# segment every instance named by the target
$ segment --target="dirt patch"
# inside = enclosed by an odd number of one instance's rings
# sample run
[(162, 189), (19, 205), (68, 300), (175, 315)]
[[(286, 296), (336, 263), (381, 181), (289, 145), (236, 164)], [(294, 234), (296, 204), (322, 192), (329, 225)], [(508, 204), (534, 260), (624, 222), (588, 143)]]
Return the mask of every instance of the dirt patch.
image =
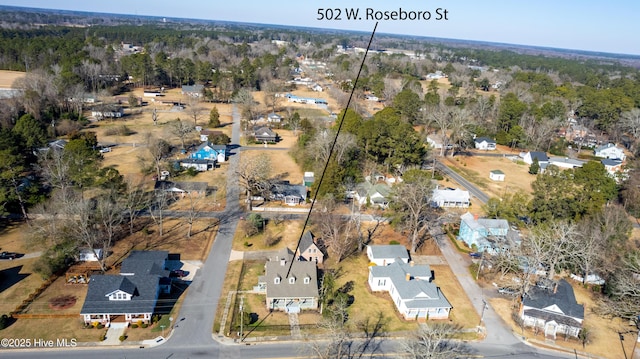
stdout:
[(50, 299), (49, 302), (49, 308), (55, 310), (63, 310), (72, 307), (77, 302), (77, 298), (75, 296), (71, 295), (63, 295), (58, 297)]
[[(448, 157), (443, 161), (448, 165), (456, 168), (457, 172), (476, 185), (483, 191), (493, 197), (501, 197), (508, 193), (522, 192), (527, 193), (532, 193), (531, 183), (537, 178), (528, 173), (529, 166), (525, 164), (520, 164), (504, 157), (459, 156), (452, 158)], [(505, 173), (505, 181), (501, 182), (497, 182), (489, 179), (489, 173), (493, 170), (500, 170)]]
[(15, 81), (20, 78), (24, 78), (27, 74), (24, 72), (4, 70), (0, 70), (0, 88), (12, 88)]
[[(57, 279), (39, 296), (27, 307), (25, 313), (30, 314), (77, 314), (80, 319), (80, 311), (84, 303), (88, 286), (85, 284), (67, 284), (64, 275)], [(69, 299), (74, 298), (73, 302), (70, 301), (64, 302), (63, 299)], [(65, 304), (62, 306), (57, 306), (57, 304)]]

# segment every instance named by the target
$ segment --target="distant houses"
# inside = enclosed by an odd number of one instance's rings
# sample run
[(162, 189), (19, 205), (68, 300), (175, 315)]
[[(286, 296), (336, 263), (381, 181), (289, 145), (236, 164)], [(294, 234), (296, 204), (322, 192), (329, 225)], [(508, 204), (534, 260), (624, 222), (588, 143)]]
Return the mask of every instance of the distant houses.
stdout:
[(188, 96), (197, 98), (203, 96), (204, 85), (197, 84), (195, 85), (183, 85), (181, 89), (181, 93)]

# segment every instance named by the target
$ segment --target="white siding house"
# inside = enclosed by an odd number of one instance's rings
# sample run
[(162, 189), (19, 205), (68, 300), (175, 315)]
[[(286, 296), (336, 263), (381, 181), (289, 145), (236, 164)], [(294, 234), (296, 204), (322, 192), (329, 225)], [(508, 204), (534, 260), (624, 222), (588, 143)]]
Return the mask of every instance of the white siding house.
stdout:
[(408, 263), (409, 257), (407, 250), (403, 245), (367, 245), (367, 255), (371, 263), (374, 263), (378, 266), (385, 266), (395, 262), (398, 258), (402, 263)]
[(616, 159), (624, 161), (626, 157), (623, 150), (612, 143), (608, 143), (605, 145), (597, 147), (594, 151), (594, 155), (601, 158)]

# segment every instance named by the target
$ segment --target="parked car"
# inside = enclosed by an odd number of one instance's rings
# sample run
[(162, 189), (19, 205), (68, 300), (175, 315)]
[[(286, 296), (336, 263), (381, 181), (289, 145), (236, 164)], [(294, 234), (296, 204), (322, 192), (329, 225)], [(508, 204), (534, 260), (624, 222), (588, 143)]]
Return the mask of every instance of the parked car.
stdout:
[(482, 254), (477, 252), (470, 252), (469, 255), (471, 258), (481, 258), (482, 256)]
[(188, 275), (188, 272), (183, 270), (177, 269), (179, 270), (174, 270), (170, 272), (170, 276), (172, 277), (176, 277), (180, 278), (184, 277)]
[(514, 289), (506, 287), (503, 287), (498, 289), (498, 293), (502, 294), (507, 295), (513, 296), (517, 294), (517, 291)]
[(101, 152), (99, 153), (104, 153), (111, 152), (111, 148), (109, 147), (104, 147), (99, 150)]
[(12, 260), (18, 257), (18, 253), (8, 252), (5, 251), (0, 253), (0, 259), (7, 260)]

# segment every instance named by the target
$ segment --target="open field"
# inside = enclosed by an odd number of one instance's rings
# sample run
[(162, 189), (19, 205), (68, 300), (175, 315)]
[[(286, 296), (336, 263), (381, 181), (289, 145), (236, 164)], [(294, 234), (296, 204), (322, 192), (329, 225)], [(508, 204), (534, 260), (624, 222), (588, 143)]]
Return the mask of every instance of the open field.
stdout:
[(259, 156), (264, 154), (270, 159), (271, 171), (270, 176), (273, 177), (277, 176), (280, 180), (287, 180), (294, 184), (301, 184), (302, 182), (303, 173), (300, 168), (286, 150), (279, 151), (271, 151), (252, 150), (248, 151), (242, 151), (241, 156), (241, 161), (245, 161)]
[[(452, 159), (448, 157), (442, 161), (454, 169), (462, 175), (492, 197), (502, 197), (506, 193), (523, 192), (528, 193), (532, 193), (531, 183), (535, 180), (535, 176), (528, 173), (529, 166), (525, 164), (519, 164), (507, 158), (502, 157), (462, 156), (457, 156)], [(505, 173), (505, 182), (496, 182), (489, 179), (489, 171), (498, 169)]]
[(13, 84), (17, 79), (25, 77), (26, 73), (24, 72), (4, 70), (0, 70), (0, 88), (12, 88)]
[[(277, 224), (272, 220), (267, 221), (266, 229), (261, 233), (247, 238), (242, 228), (244, 220), (240, 220), (234, 238), (232, 246), (233, 249), (239, 251), (275, 250), (287, 247), (293, 250), (296, 246), (297, 242), (300, 237), (303, 223), (300, 221), (286, 221)], [(274, 236), (280, 239), (272, 246), (267, 246), (264, 242), (265, 236)], [(245, 246), (245, 241), (249, 246)]]

